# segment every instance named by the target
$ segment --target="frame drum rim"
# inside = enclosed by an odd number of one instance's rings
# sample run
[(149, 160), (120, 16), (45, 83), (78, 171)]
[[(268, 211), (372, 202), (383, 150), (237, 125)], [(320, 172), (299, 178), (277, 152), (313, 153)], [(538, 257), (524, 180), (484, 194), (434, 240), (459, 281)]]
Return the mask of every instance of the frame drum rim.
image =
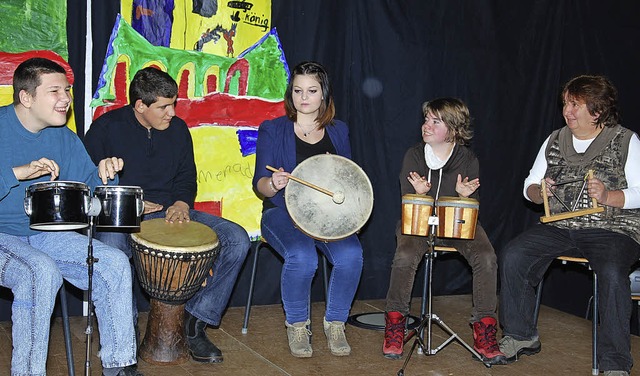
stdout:
[[(336, 193), (340, 191), (345, 194), (345, 201), (340, 204), (334, 203), (332, 197), (290, 179), (285, 189), (284, 197), (288, 213), (297, 229), (314, 239), (322, 241), (335, 241), (344, 239), (358, 232), (368, 221), (372, 213), (374, 197), (372, 184), (363, 169), (351, 159), (335, 154), (319, 154), (307, 158), (295, 167), (291, 175)], [(329, 218), (337, 221), (341, 221), (343, 233), (331, 234), (324, 229), (315, 231), (307, 226), (306, 219), (299, 211), (298, 206), (302, 206), (296, 190), (304, 190), (305, 197), (314, 197), (318, 202), (312, 203), (318, 205), (304, 205), (308, 214), (310, 207), (317, 207), (315, 214), (327, 216), (335, 215), (337, 211), (345, 211), (347, 206), (341, 206), (352, 201), (362, 209), (362, 216), (357, 222), (351, 223), (355, 216), (354, 210), (344, 213), (337, 213), (339, 218)], [(350, 177), (360, 174), (350, 181), (346, 179), (338, 179), (332, 175), (329, 181), (319, 182), (317, 178), (307, 176), (306, 170), (317, 171), (312, 168), (322, 163), (334, 163), (341, 164), (348, 167), (344, 168), (324, 169), (324, 172), (335, 172), (344, 173), (347, 168), (351, 168)], [(363, 203), (359, 196), (352, 199), (356, 192), (343, 192), (349, 183), (353, 184), (360, 183), (357, 187), (361, 194), (368, 194), (370, 199), (368, 203)], [(336, 210), (326, 210), (329, 207)]]

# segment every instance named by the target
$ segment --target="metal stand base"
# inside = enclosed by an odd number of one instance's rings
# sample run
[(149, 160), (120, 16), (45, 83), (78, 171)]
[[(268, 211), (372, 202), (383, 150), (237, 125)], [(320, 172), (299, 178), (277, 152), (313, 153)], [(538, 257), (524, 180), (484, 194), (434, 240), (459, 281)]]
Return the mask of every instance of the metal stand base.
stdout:
[[(435, 236), (435, 224), (437, 224), (437, 216), (435, 221), (430, 218), (431, 231), (429, 237), (429, 245), (425, 256), (425, 278), (428, 282), (425, 298), (428, 310), (419, 326), (411, 330), (404, 340), (404, 345), (414, 337), (414, 341), (402, 367), (397, 373), (397, 376), (404, 376), (404, 371), (415, 349), (419, 345), (418, 351), (426, 355), (434, 355), (455, 339), (459, 342), (476, 358), (488, 368), (492, 365), (485, 362), (482, 356), (463, 340), (432, 311), (432, 286), (431, 279), (434, 254)], [(435, 323), (443, 330), (450, 335), (441, 345), (433, 350), (431, 345), (432, 335), (432, 323)], [(427, 334), (427, 342), (424, 341), (425, 326)]]
[[(425, 317), (419, 326), (410, 331), (404, 341), (405, 344), (411, 340), (415, 336), (414, 341), (401, 369), (398, 371), (397, 376), (404, 376), (404, 372), (411, 357), (417, 346), (419, 345), (418, 352), (427, 355), (434, 355), (455, 339), (463, 345), (468, 351), (488, 368), (490, 368), (491, 364), (485, 362), (482, 356), (463, 340), (447, 325), (435, 314), (431, 313)], [(434, 349), (431, 348), (431, 337), (432, 323), (436, 323), (444, 331), (450, 335), (441, 345)], [(423, 337), (425, 327), (427, 327), (428, 335), (428, 339), (426, 344)]]

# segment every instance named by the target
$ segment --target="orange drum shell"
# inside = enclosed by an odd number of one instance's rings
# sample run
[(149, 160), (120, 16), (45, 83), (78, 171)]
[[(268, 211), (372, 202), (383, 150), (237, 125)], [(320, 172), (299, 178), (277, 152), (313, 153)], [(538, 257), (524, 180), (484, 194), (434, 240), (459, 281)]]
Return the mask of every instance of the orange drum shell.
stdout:
[(436, 204), (436, 213), (439, 219), (439, 224), (437, 232), (437, 237), (447, 238), (474, 239), (475, 235), (479, 208), (479, 202), (473, 198), (451, 197), (444, 196), (439, 198)]
[(401, 219), (402, 233), (408, 235), (427, 236), (429, 233), (429, 229), (428, 218), (432, 215), (434, 202), (433, 198), (430, 196), (414, 194), (407, 194), (402, 196), (402, 217)]

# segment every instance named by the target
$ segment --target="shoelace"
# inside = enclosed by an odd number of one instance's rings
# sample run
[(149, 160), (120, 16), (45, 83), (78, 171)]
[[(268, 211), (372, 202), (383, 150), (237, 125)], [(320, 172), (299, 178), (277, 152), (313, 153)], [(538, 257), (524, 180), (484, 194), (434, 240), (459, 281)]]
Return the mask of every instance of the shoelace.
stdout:
[(481, 335), (480, 342), (490, 350), (492, 351), (499, 350), (499, 347), (496, 338), (497, 328), (492, 325), (486, 325), (480, 322), (482, 332)]
[(331, 338), (335, 341), (339, 339), (345, 338), (346, 339), (345, 335), (344, 330), (345, 327), (343, 323), (337, 324), (330, 323), (329, 325), (330, 329), (330, 334)]
[(294, 342), (301, 342), (306, 339), (305, 338), (305, 334), (307, 336), (311, 336), (312, 334), (310, 330), (308, 330), (306, 326), (302, 326), (304, 327), (293, 327), (294, 331), (294, 339), (293, 337)]
[(405, 325), (404, 321), (399, 323), (392, 323), (388, 326), (390, 330), (385, 331), (385, 343), (392, 345), (399, 348), (402, 344), (404, 339), (404, 333)]

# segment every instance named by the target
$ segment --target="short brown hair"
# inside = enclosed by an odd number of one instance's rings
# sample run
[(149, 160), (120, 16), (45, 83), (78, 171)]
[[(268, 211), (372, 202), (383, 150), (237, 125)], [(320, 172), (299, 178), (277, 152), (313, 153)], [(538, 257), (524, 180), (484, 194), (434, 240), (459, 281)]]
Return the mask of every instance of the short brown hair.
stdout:
[(604, 126), (611, 127), (620, 123), (620, 115), (617, 108), (617, 91), (609, 79), (603, 76), (593, 75), (582, 75), (574, 78), (567, 82), (564, 86), (562, 92), (561, 100), (563, 104), (565, 95), (571, 98), (578, 99), (584, 101), (590, 114), (597, 117), (596, 122), (597, 126)]
[(440, 98), (424, 102), (422, 108), (424, 117), (430, 112), (439, 117), (445, 124), (448, 128), (449, 134), (447, 141), (463, 145), (470, 143), (473, 133), (471, 126), (471, 120), (469, 110), (465, 103), (459, 99), (455, 98)]

